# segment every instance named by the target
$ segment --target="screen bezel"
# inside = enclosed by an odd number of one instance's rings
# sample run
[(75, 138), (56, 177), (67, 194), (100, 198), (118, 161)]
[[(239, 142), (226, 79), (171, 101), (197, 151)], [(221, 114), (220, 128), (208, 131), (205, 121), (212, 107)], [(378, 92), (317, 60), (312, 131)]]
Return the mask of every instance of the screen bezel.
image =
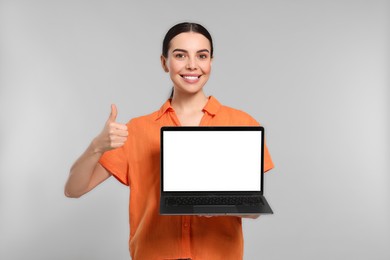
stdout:
[[(173, 194), (196, 194), (200, 195), (203, 194), (205, 195), (212, 194), (261, 194), (262, 195), (264, 191), (264, 184), (263, 180), (264, 168), (264, 127), (260, 126), (163, 126), (160, 130), (160, 186), (161, 192), (166, 193)], [(164, 132), (167, 131), (257, 131), (261, 132), (261, 162), (260, 170), (261, 168), (260, 187), (260, 191), (255, 190), (253, 191), (164, 191), (164, 180), (163, 175), (164, 159)]]

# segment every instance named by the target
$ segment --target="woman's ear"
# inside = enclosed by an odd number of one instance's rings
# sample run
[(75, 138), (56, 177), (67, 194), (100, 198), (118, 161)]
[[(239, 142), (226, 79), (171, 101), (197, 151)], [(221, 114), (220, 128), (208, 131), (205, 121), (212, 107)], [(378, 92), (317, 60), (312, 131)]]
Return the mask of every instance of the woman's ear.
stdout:
[(168, 66), (167, 65), (167, 61), (166, 56), (165, 58), (162, 54), (160, 58), (161, 59), (161, 63), (162, 67), (165, 72), (169, 72)]

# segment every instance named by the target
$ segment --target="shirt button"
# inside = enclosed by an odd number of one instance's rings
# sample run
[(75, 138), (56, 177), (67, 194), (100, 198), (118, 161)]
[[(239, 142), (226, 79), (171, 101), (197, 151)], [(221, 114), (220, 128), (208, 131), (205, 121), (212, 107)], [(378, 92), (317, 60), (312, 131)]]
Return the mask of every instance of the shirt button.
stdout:
[(189, 224), (188, 226), (188, 223), (184, 223), (184, 227), (187, 228), (188, 228)]

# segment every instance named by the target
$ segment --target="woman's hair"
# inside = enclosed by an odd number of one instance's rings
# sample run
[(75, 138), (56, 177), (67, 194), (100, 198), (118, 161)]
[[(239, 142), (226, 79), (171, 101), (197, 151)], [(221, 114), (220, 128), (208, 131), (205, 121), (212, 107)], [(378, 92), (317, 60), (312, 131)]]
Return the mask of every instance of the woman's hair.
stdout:
[(199, 24), (195, 23), (183, 22), (185, 23), (180, 23), (176, 25), (169, 29), (164, 38), (162, 48), (162, 55), (166, 58), (167, 58), (170, 41), (176, 36), (180, 34), (180, 33), (191, 32), (199, 33), (206, 37), (209, 40), (211, 49), (210, 52), (211, 57), (213, 57), (213, 43), (212, 38), (210, 34), (206, 28)]
[[(200, 33), (208, 39), (210, 43), (210, 56), (213, 57), (213, 43), (212, 38), (210, 34), (206, 28), (201, 25), (196, 23), (184, 22), (182, 23), (176, 24), (176, 25), (169, 29), (164, 38), (162, 48), (162, 54), (166, 59), (168, 56), (168, 51), (170, 43), (173, 38), (181, 33), (190, 32)], [(171, 99), (173, 96), (173, 87), (172, 90), (170, 97)]]

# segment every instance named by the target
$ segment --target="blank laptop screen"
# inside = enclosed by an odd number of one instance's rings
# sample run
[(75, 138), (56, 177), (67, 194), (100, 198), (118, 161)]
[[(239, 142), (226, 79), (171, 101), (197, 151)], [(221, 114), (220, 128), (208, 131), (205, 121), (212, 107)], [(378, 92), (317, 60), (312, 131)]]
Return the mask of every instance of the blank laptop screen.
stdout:
[(163, 191), (261, 191), (261, 149), (262, 141), (261, 136), (261, 131), (163, 131)]

